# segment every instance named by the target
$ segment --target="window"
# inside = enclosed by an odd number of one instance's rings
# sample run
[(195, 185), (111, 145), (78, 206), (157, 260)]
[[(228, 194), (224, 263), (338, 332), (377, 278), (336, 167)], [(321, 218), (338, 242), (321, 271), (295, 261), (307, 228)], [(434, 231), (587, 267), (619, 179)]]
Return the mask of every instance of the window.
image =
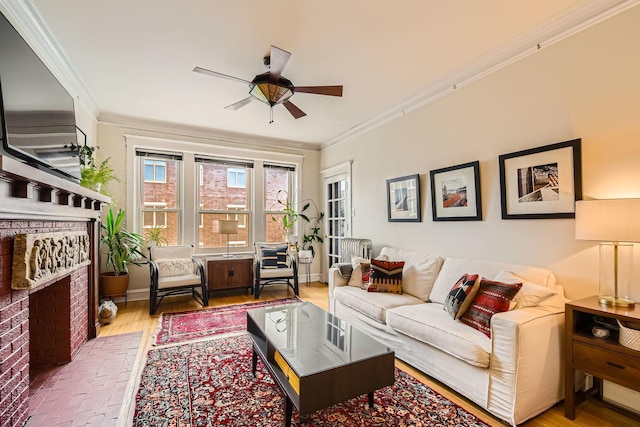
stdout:
[[(226, 253), (227, 236), (217, 232), (218, 219), (238, 220), (238, 234), (228, 235), (231, 249), (237, 253), (253, 253), (253, 242), (283, 241), (281, 224), (272, 220), (268, 211), (272, 204), (266, 202), (280, 190), (285, 190), (294, 199), (298, 199), (296, 182), (303, 159), (302, 155), (251, 149), (234, 146), (224, 146), (125, 134), (127, 154), (127, 170), (135, 178), (127, 181), (127, 198), (128, 226), (145, 236), (160, 232), (169, 244), (180, 244), (193, 245), (199, 255)], [(283, 214), (276, 210), (274, 215)]]
[(165, 161), (159, 160), (150, 160), (144, 159), (144, 182), (157, 182), (162, 183), (166, 182), (166, 170), (167, 166)]
[(139, 183), (140, 189), (139, 212), (143, 237), (145, 237), (144, 229), (162, 228), (162, 236), (167, 240), (168, 244), (178, 244), (181, 240), (181, 214), (180, 205), (182, 156), (178, 155), (158, 153), (137, 152), (144, 179)]
[(166, 213), (162, 210), (166, 208), (166, 203), (162, 202), (145, 202), (145, 208), (146, 208), (143, 212), (143, 228), (153, 228), (157, 227), (166, 228), (167, 224), (167, 218)]
[(246, 186), (246, 171), (244, 168), (228, 167), (227, 170), (227, 187), (243, 188), (247, 187)]
[(264, 196), (265, 194), (264, 205), (266, 230), (265, 241), (270, 243), (286, 241), (283, 234), (282, 211), (286, 203), (290, 203), (295, 207), (295, 198), (294, 173), (295, 169), (287, 166), (273, 165), (264, 164)]
[[(230, 246), (243, 249), (249, 249), (249, 238), (251, 231), (251, 204), (252, 194), (250, 185), (253, 168), (253, 162), (233, 162), (211, 158), (197, 157), (198, 167), (198, 180), (202, 180), (203, 184), (198, 190), (198, 215), (202, 217), (202, 227), (198, 231), (198, 242), (202, 244), (201, 248), (210, 248), (214, 249), (225, 248), (229, 236)], [(224, 235), (218, 232), (217, 221), (222, 219), (238, 221), (238, 233), (233, 235)]]

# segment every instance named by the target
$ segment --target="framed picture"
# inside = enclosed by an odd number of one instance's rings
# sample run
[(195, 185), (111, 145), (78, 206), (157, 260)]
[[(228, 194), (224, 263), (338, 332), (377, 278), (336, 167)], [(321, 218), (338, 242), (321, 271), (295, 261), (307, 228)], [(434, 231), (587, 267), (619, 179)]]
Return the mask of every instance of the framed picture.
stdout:
[(482, 210), (479, 171), (479, 161), (463, 164), (430, 171), (433, 221), (467, 221), (482, 220)]
[(419, 174), (406, 176), (387, 180), (387, 195), (388, 217), (388, 222), (421, 222), (421, 216), (420, 192), (419, 183)]
[(531, 149), (512, 153), (499, 156), (502, 219), (530, 219), (575, 218), (575, 200), (582, 200), (581, 161), (581, 138)]

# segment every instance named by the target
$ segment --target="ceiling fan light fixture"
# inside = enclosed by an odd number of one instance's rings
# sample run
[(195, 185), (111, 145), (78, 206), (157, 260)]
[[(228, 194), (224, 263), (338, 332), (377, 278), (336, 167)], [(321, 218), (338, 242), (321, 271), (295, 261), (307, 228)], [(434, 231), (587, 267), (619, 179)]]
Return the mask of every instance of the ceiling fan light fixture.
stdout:
[(255, 77), (254, 79), (250, 84), (250, 95), (263, 102), (271, 106), (283, 103), (289, 99), (293, 94), (293, 84), (288, 79), (281, 77), (275, 81), (271, 79), (269, 73), (265, 73)]
[(267, 82), (262, 83), (252, 83), (250, 86), (250, 95), (251, 95), (260, 101), (268, 104), (272, 106), (282, 103), (289, 99), (294, 94), (290, 87), (283, 86)]

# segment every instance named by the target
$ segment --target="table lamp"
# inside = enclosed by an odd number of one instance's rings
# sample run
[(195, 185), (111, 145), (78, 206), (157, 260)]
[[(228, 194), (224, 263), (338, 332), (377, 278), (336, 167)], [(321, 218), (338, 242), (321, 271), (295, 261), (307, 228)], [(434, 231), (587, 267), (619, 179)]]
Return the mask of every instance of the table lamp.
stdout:
[(598, 299), (601, 304), (624, 307), (632, 307), (636, 304), (630, 296), (630, 283), (633, 260), (633, 242), (640, 242), (640, 199), (605, 199), (607, 200), (576, 201), (575, 230), (575, 238), (581, 240), (591, 240), (600, 242), (600, 275)]
[(218, 220), (217, 223), (218, 227), (217, 228), (217, 232), (221, 234), (227, 234), (227, 254), (223, 257), (228, 258), (233, 257), (229, 253), (229, 235), (238, 233), (238, 220)]

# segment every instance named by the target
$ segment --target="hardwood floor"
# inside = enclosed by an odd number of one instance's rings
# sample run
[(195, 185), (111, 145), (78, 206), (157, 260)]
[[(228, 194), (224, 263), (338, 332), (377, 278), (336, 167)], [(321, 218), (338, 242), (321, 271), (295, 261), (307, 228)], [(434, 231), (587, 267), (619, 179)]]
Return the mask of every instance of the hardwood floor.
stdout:
[[(143, 341), (146, 346), (150, 346), (150, 340), (157, 327), (161, 312), (172, 312), (198, 309), (203, 307), (188, 296), (165, 299), (160, 306), (156, 315), (149, 316), (149, 301), (132, 301), (127, 304), (118, 303), (119, 308), (116, 319), (112, 324), (103, 326), (100, 331), (100, 336), (116, 335), (131, 332), (142, 331), (144, 335)], [(555, 427), (572, 426), (577, 427), (600, 426), (630, 427), (640, 425), (640, 422), (612, 410), (596, 400), (589, 399), (576, 407), (576, 419), (572, 421), (564, 417), (563, 402), (521, 425), (525, 427)], [(488, 423), (495, 426), (506, 426), (506, 424), (493, 417), (486, 412), (440, 383), (430, 378), (403, 362), (396, 360), (396, 366), (414, 376), (419, 380)], [(328, 286), (318, 282), (313, 282), (308, 285), (300, 284), (300, 296), (303, 300), (311, 302), (328, 311)], [(239, 291), (211, 293), (209, 307), (221, 306), (256, 301), (252, 295)], [(291, 291), (285, 294), (284, 286), (278, 286), (263, 289), (260, 300), (277, 299), (292, 295)]]

